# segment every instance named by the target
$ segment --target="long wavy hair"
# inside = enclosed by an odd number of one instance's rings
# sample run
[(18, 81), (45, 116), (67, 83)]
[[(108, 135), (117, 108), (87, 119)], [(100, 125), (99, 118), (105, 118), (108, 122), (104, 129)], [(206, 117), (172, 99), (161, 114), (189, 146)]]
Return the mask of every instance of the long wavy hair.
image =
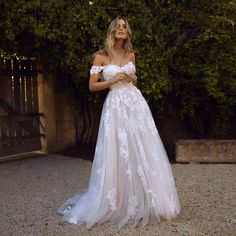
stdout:
[(111, 22), (108, 28), (107, 35), (104, 45), (104, 48), (98, 51), (97, 53), (107, 55), (110, 59), (113, 53), (113, 49), (115, 42), (115, 37), (114, 32), (116, 29), (118, 20), (122, 19), (123, 20), (125, 21), (127, 33), (127, 37), (124, 43), (123, 48), (124, 48), (126, 53), (132, 52), (133, 50), (131, 40), (132, 33), (131, 32), (130, 26), (126, 18), (121, 16), (118, 16)]

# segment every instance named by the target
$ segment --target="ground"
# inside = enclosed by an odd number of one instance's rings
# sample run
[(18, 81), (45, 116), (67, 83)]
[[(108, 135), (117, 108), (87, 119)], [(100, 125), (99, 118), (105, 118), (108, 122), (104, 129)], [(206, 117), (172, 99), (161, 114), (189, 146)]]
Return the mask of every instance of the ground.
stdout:
[(174, 220), (170, 222), (164, 220), (159, 223), (154, 224), (143, 227), (131, 228), (126, 226), (120, 230), (118, 230), (108, 223), (101, 225), (96, 225), (88, 231), (84, 226), (72, 225), (62, 220), (61, 216), (57, 214), (57, 209), (63, 201), (75, 193), (87, 186), (89, 179), (92, 164), (91, 161), (57, 155), (50, 155), (2, 163), (0, 165), (0, 235), (3, 236), (45, 236), (49, 235), (64, 236), (81, 236), (85, 235), (98, 236), (114, 236), (118, 235), (123, 236), (175, 236), (179, 235), (184, 236), (216, 235), (223, 236), (227, 236), (236, 235), (236, 164), (181, 164), (173, 163), (171, 164), (182, 209), (181, 214)]

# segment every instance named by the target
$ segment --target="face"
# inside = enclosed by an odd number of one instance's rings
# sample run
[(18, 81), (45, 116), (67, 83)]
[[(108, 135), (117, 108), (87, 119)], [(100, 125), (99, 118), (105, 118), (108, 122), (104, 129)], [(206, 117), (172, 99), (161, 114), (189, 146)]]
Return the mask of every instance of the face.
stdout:
[(127, 28), (125, 20), (121, 19), (120, 18), (117, 22), (117, 23), (116, 27), (114, 31), (114, 35), (115, 39), (126, 39), (128, 35)]

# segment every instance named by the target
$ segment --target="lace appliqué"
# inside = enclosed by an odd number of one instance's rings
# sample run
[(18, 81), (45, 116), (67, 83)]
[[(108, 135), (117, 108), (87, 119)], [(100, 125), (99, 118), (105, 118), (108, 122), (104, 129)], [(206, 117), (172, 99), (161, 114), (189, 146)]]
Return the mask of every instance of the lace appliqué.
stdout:
[(147, 170), (149, 170), (149, 168), (146, 157), (144, 149), (141, 141), (138, 137), (137, 135), (138, 150), (141, 158), (142, 158), (143, 162), (144, 165)]
[(124, 160), (127, 165), (128, 159), (128, 145), (127, 141), (128, 142), (126, 133), (124, 129), (120, 128), (118, 130), (118, 136), (120, 143), (120, 154), (121, 156)]
[(129, 202), (128, 209), (128, 213), (132, 218), (132, 216), (134, 217), (137, 211), (138, 201), (137, 202), (137, 197), (135, 196), (131, 197), (129, 197), (128, 204)]
[(93, 65), (90, 70), (90, 75), (96, 74), (101, 72), (102, 70), (103, 72), (104, 66), (97, 66)]
[(116, 188), (112, 188), (107, 194), (106, 197), (109, 201), (110, 207), (111, 205), (111, 210), (113, 211), (117, 209), (116, 204)]
[(138, 165), (138, 169), (137, 172), (142, 182), (144, 187), (147, 188), (148, 184), (147, 186), (147, 183), (144, 172), (143, 167), (142, 169), (141, 165)]
[(119, 128), (118, 131), (118, 136), (120, 143), (120, 154), (121, 158), (123, 158), (125, 163), (128, 167), (127, 168), (126, 173), (128, 176), (130, 182), (131, 180), (131, 171), (130, 164), (128, 160), (128, 140), (127, 135), (125, 129)]
[(153, 192), (151, 189), (148, 189), (148, 192), (151, 196), (151, 205), (152, 207), (156, 207), (157, 197), (158, 196), (154, 193)]
[(71, 211), (73, 207), (74, 209), (75, 205), (76, 204), (71, 203), (73, 204), (68, 204), (64, 210), (64, 213), (67, 213)]
[(109, 130), (110, 119), (111, 117), (110, 110), (107, 110), (104, 115), (104, 119), (105, 133), (106, 138)]

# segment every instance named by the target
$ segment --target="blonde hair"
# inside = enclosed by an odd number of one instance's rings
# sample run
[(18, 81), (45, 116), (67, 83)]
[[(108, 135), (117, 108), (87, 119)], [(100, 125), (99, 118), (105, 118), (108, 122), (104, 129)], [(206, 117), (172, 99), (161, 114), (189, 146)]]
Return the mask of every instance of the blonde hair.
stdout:
[(118, 16), (111, 22), (108, 28), (107, 35), (104, 45), (104, 48), (98, 51), (97, 53), (100, 54), (106, 55), (111, 58), (111, 57), (113, 53), (113, 47), (115, 43), (115, 41), (114, 32), (117, 26), (117, 22), (121, 19), (125, 21), (127, 33), (127, 38), (124, 43), (123, 48), (124, 48), (126, 53), (132, 52), (133, 51), (132, 47), (131, 38), (132, 35), (129, 23), (125, 17)]

